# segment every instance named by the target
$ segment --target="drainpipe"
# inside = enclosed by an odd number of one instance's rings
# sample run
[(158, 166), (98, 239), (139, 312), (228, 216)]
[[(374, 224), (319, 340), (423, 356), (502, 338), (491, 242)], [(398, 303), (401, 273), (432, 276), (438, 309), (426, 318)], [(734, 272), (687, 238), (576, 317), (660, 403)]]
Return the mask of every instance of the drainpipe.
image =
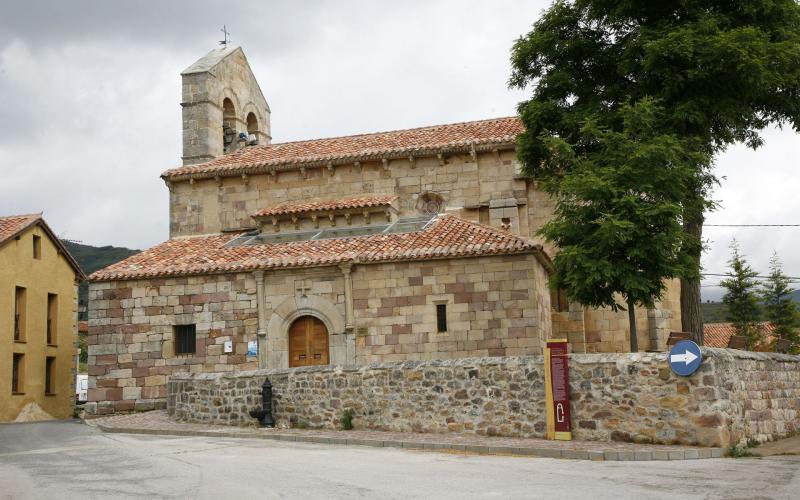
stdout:
[(265, 274), (263, 270), (258, 270), (253, 272), (256, 283), (257, 299), (258, 327), (257, 332), (258, 354), (258, 367), (261, 369), (267, 368), (267, 323), (265, 305), (264, 276)]

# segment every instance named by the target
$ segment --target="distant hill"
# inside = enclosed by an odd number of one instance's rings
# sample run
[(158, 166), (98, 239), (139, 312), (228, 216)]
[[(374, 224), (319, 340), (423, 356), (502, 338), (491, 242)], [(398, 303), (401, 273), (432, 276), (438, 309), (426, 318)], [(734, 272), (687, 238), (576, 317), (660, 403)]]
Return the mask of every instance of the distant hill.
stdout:
[[(63, 240), (63, 242), (72, 256), (74, 257), (84, 272), (87, 276), (94, 272), (140, 252), (141, 251), (122, 247), (107, 246), (97, 247), (78, 243), (67, 240)], [(84, 282), (79, 286), (79, 304), (86, 305), (88, 301), (88, 283)], [(86, 319), (84, 312), (80, 316), (81, 321)]]
[(720, 302), (705, 302), (701, 304), (701, 308), (703, 316), (703, 323), (715, 323), (726, 322), (725, 316), (727, 311), (725, 305)]
[[(721, 302), (703, 302), (701, 305), (704, 323), (715, 323), (726, 322), (726, 306)], [(800, 302), (800, 290), (796, 290), (792, 293), (792, 297), (795, 302)]]

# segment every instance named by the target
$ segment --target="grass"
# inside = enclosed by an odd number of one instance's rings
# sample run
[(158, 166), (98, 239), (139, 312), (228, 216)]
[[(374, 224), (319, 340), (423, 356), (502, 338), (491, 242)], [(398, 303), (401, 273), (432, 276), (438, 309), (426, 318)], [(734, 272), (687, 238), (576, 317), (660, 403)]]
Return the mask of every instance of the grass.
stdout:
[(728, 449), (727, 455), (733, 458), (737, 458), (756, 457), (760, 458), (760, 455), (752, 452), (751, 450), (756, 447), (760, 444), (757, 440), (753, 439), (749, 439), (744, 443), (739, 443), (731, 445)]
[(341, 422), (341, 426), (343, 430), (353, 430), (353, 420), (355, 413), (353, 409), (347, 408), (342, 411)]

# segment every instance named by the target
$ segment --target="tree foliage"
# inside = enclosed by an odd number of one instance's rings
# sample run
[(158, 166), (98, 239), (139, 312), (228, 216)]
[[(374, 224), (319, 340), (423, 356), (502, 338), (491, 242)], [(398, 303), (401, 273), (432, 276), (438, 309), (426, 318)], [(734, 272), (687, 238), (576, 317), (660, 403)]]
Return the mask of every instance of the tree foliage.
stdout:
[[(684, 233), (680, 223), (681, 203), (687, 184), (693, 181), (696, 164), (708, 160), (673, 135), (659, 133), (657, 127), (662, 109), (648, 98), (622, 109), (623, 125), (619, 132), (599, 127), (593, 120), (588, 120), (581, 129), (582, 143), (592, 147), (576, 147), (563, 139), (551, 137), (546, 139), (547, 147), (556, 152), (551, 158), (561, 173), (557, 182), (546, 182), (545, 188), (555, 201), (554, 217), (542, 228), (541, 234), (558, 245), (559, 251), (554, 260), (555, 272), (550, 286), (566, 289), (569, 298), (589, 306), (632, 309), (636, 304), (651, 308), (666, 288), (664, 279), (677, 277), (687, 264), (680, 251)], [(630, 313), (632, 350), (636, 350), (634, 317)], [(622, 306), (617, 302), (620, 294), (628, 306)]]
[(759, 326), (759, 304), (757, 274), (750, 266), (740, 252), (738, 244), (734, 238), (731, 244), (731, 257), (728, 262), (729, 266), (728, 277), (720, 282), (720, 286), (727, 290), (722, 300), (727, 309), (726, 319), (733, 324), (737, 335), (748, 337), (748, 345), (751, 350), (764, 344), (763, 334)]
[(770, 262), (770, 273), (767, 280), (762, 284), (761, 295), (765, 319), (773, 325), (776, 338), (788, 340), (790, 345), (790, 352), (800, 352), (800, 337), (798, 333), (800, 322), (796, 305), (792, 298), (793, 289), (789, 285), (789, 280), (783, 272), (781, 263), (776, 253), (772, 255)]
[[(696, 166), (694, 178), (684, 186), (682, 221), (689, 237), (683, 238), (681, 251), (694, 263), (683, 273), (688, 285), (699, 291), (699, 266), (703, 212), (710, 206), (709, 191), (715, 181), (706, 155), (714, 155), (737, 141), (755, 148), (763, 143), (759, 132), (770, 123), (788, 123), (800, 129), (800, 5), (794, 0), (701, 0), (632, 2), (628, 0), (558, 0), (542, 14), (531, 32), (517, 40), (513, 48), (511, 86), (533, 90), (530, 98), (520, 103), (518, 110), (527, 130), (518, 139), (518, 153), (525, 173), (543, 181), (560, 182), (564, 166), (555, 156), (561, 151), (552, 147), (551, 137), (570, 145), (577, 156), (596, 152), (597, 142), (585, 138), (587, 122), (597, 129), (621, 132), (625, 125), (624, 109), (650, 97), (662, 108), (654, 127), (663, 135), (676, 135), (685, 148), (691, 148), (703, 158)], [(702, 336), (702, 324), (699, 317), (692, 320), (694, 331)], [(691, 299), (699, 302), (699, 292)]]

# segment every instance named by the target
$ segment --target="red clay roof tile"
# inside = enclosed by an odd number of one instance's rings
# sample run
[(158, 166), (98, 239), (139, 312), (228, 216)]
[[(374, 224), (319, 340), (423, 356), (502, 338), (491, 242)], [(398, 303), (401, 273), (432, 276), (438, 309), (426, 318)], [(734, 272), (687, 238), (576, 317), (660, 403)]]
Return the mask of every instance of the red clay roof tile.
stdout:
[(29, 226), (35, 223), (41, 219), (42, 213), (36, 214), (16, 215), (4, 216), (0, 216), (0, 243), (4, 242), (8, 239), (18, 234)]
[[(732, 336), (736, 335), (735, 326), (731, 323), (708, 323), (704, 325), (704, 346), (709, 347), (727, 348)], [(774, 324), (763, 322), (758, 324), (765, 338), (767, 344), (773, 340)]]
[(264, 208), (251, 216), (255, 218), (298, 213), (320, 211), (374, 207), (388, 205), (393, 201), (397, 199), (398, 195), (370, 195), (356, 197), (327, 200), (300, 202), (286, 202), (270, 207)]
[(466, 148), (472, 145), (513, 144), (524, 129), (522, 122), (515, 116), (386, 132), (245, 147), (233, 153), (222, 156), (205, 163), (174, 168), (164, 172), (161, 177), (169, 179), (191, 176), (206, 177), (244, 172), (256, 167), (290, 168), (294, 165), (349, 159), (377, 158), (428, 153), (447, 148)]
[(221, 234), (172, 239), (92, 274), (89, 279), (93, 281), (106, 281), (247, 271), (259, 269), (312, 267), (351, 262), (373, 263), (378, 262), (525, 253), (534, 253), (543, 265), (549, 268), (549, 259), (542, 251), (541, 245), (507, 232), (447, 214), (440, 216), (423, 230), (408, 233), (384, 234), (327, 239), (229, 247), (224, 245), (240, 235), (236, 234)]

